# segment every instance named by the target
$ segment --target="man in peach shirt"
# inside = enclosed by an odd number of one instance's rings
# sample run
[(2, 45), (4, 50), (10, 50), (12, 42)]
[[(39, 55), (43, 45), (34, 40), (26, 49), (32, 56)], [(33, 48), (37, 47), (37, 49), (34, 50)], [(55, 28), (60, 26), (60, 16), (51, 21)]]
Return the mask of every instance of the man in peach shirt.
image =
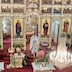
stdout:
[(37, 56), (40, 58), (43, 58), (45, 54), (45, 52), (41, 49), (43, 48), (40, 48), (36, 55)]

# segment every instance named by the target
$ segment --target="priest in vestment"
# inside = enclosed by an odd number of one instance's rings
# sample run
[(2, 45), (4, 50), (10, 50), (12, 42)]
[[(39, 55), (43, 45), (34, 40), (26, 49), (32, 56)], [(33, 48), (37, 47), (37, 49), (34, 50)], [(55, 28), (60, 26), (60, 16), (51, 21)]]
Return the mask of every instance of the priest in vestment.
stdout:
[(39, 45), (38, 41), (38, 37), (35, 32), (31, 37), (30, 42), (30, 48), (32, 52), (33, 55), (35, 56), (38, 51)]

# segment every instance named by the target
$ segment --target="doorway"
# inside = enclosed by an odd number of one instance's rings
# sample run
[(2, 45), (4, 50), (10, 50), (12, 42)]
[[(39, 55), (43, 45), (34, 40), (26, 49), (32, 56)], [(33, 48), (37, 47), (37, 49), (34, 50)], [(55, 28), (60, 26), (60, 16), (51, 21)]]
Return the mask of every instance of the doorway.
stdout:
[(8, 18), (4, 18), (2, 22), (2, 28), (3, 40), (3, 46), (4, 50), (8, 50), (9, 47), (11, 47), (11, 20)]
[(31, 13), (27, 15), (26, 22), (26, 48), (30, 48), (30, 39), (34, 32), (35, 32), (38, 37), (38, 28), (39, 20), (39, 16), (38, 15), (34, 13)]
[(52, 38), (56, 44), (58, 44), (59, 34), (60, 22), (61, 21), (57, 18), (55, 19), (53, 19), (52, 26)]

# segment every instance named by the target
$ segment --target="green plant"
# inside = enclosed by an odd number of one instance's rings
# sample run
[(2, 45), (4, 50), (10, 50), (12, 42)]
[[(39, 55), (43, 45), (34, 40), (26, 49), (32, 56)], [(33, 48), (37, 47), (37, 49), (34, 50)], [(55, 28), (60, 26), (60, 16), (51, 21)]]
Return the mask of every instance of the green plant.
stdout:
[(1, 50), (1, 46), (0, 44), (0, 48)]
[(11, 62), (14, 66), (16, 63), (16, 61), (14, 55), (11, 55)]
[(22, 61), (22, 65), (25, 66), (27, 65), (26, 58), (27, 57), (25, 53), (25, 56), (23, 60)]
[(38, 61), (36, 62), (48, 62), (49, 60), (49, 55), (48, 54), (44, 54), (46, 55), (42, 58), (39, 58), (37, 55), (35, 59)]

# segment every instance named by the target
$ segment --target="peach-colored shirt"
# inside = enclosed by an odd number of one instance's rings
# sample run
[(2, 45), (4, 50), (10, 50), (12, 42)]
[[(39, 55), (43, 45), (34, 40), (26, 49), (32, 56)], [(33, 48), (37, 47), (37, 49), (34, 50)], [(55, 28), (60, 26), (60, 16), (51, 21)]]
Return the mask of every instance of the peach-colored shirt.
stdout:
[(45, 53), (43, 50), (39, 50), (41, 51), (38, 51), (36, 56), (40, 57), (38, 58), (43, 58)]

